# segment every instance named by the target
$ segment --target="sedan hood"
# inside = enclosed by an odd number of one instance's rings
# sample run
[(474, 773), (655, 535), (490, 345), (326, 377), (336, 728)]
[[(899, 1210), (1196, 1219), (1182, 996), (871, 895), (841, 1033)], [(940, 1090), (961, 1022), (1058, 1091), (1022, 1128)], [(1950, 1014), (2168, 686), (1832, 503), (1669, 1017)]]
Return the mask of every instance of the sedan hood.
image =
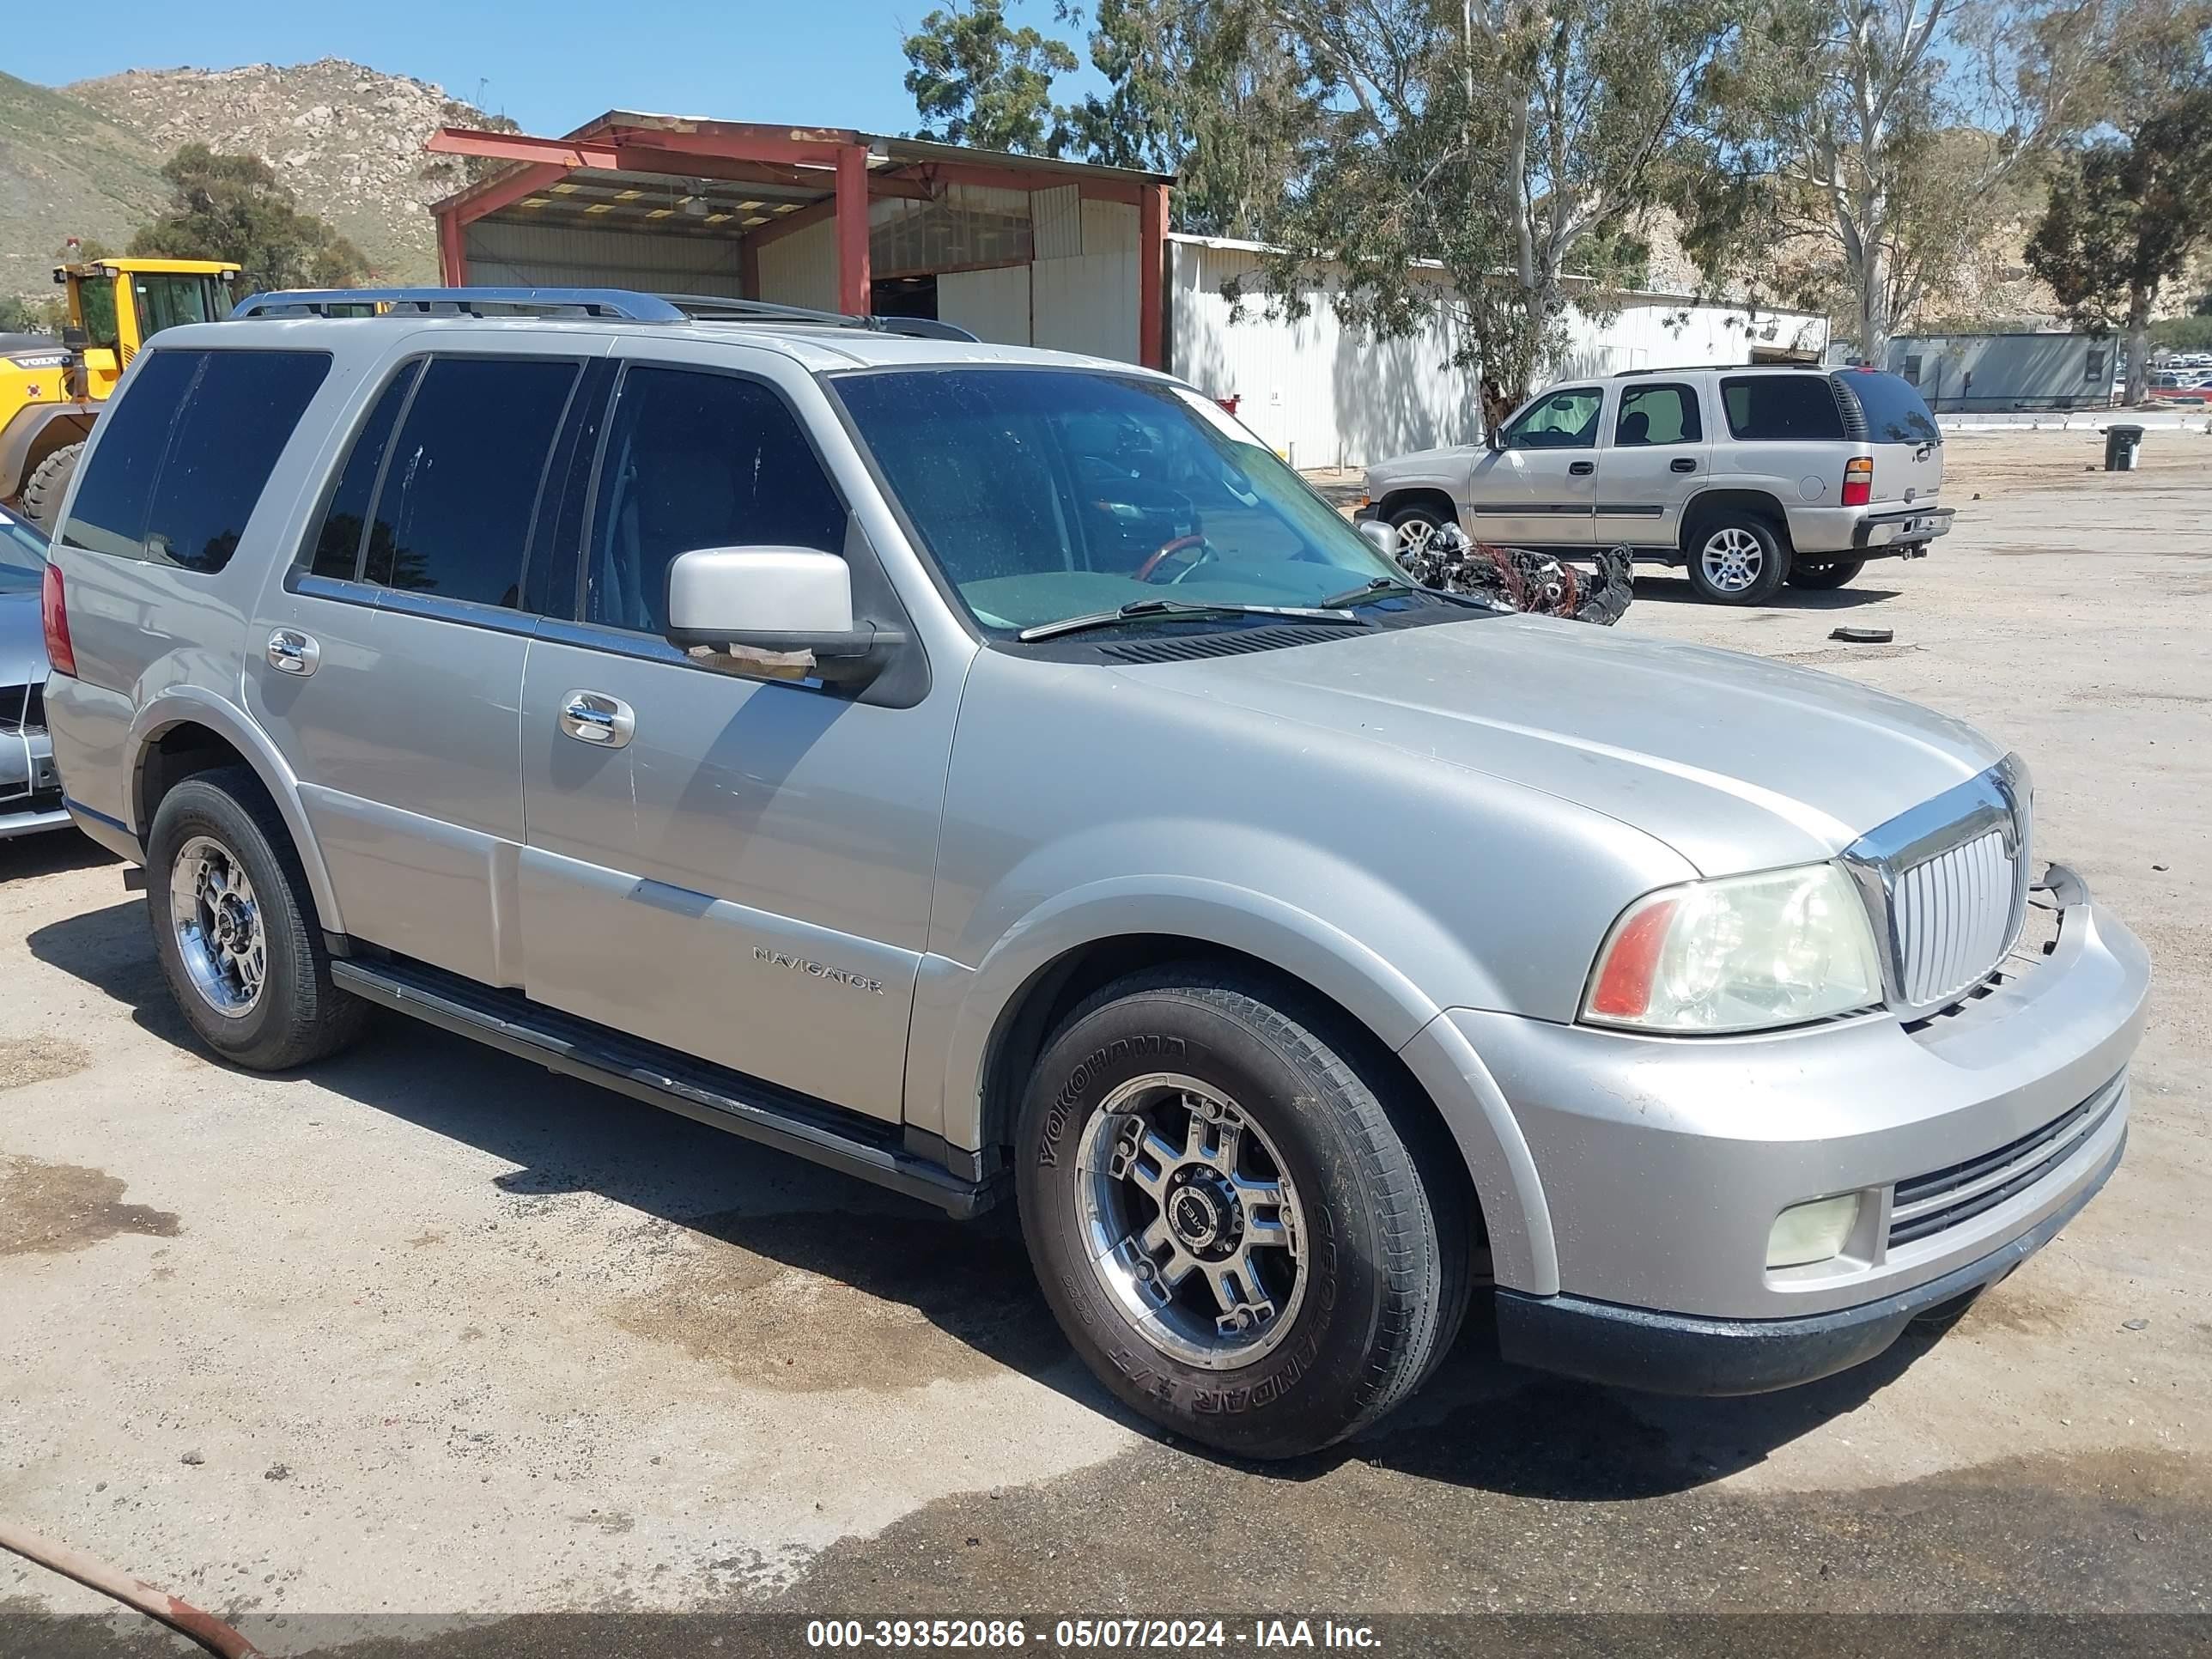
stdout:
[(1870, 830), (1996, 763), (2003, 750), (1971, 726), (1849, 680), (1729, 652), (1646, 639), (1583, 624), (1516, 615), (1386, 631), (1298, 647), (1122, 671), (1145, 681), (1509, 781), (1606, 814), (1658, 838), (1710, 876), (1828, 858)]
[[(0, 690), (44, 681), (48, 674), (40, 595), (34, 593), (0, 593)], [(0, 696), (0, 711), (13, 711), (14, 699)]]

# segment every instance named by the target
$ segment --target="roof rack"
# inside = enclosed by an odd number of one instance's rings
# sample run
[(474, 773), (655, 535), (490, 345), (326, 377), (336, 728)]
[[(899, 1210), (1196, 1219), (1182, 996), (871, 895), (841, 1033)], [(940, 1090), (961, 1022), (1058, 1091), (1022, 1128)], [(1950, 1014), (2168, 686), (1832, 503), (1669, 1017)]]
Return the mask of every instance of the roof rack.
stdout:
[(1742, 362), (1670, 365), (1656, 368), (1639, 368), (1613, 371), (1612, 378), (1629, 378), (1703, 371), (1738, 371), (1759, 369), (1825, 370), (1826, 366), (1814, 360), (1790, 360), (1746, 363)]
[(229, 316), (234, 320), (258, 318), (465, 315), (477, 317), (507, 315), (578, 316), (661, 324), (693, 321), (793, 323), (974, 343), (977, 337), (964, 329), (932, 319), (866, 317), (748, 299), (686, 295), (659, 295), (612, 289), (426, 287), (276, 290), (256, 294), (237, 303)]

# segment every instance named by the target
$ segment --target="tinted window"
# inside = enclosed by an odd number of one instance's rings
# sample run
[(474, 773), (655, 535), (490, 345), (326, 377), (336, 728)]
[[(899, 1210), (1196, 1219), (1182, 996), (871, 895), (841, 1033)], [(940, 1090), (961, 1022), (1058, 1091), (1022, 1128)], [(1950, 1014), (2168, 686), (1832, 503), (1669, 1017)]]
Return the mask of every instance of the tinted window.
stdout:
[(0, 593), (38, 592), (41, 586), (46, 561), (46, 538), (31, 523), (0, 508)]
[(63, 538), (73, 545), (211, 574), (226, 565), (286, 443), (330, 367), (323, 353), (228, 351), (157, 352), (141, 369), (130, 393), (109, 411)]
[(363, 528), (393, 428), (421, 365), (412, 362), (404, 367), (374, 406), (357, 434), (310, 546), (309, 566), (314, 574), (352, 580), (358, 575)]
[(1833, 391), (1824, 376), (1799, 374), (1775, 374), (1728, 379), (1722, 382), (1723, 399), (1731, 434), (1740, 441), (1842, 441), (1846, 435)]
[(695, 549), (753, 545), (795, 546), (842, 552), (847, 514), (792, 413), (770, 387), (726, 375), (661, 368), (631, 368), (623, 379), (609, 433), (593, 516), (585, 600), (586, 620), (658, 634), (665, 629), (666, 568), (676, 555)]
[(157, 351), (140, 363), (130, 393), (112, 400), (100, 419), (98, 441), (92, 447), (60, 538), (70, 545), (131, 558), (141, 558), (148, 507), (172, 428), (198, 369), (199, 354)]
[(1575, 388), (1552, 392), (1539, 401), (1508, 430), (1507, 445), (1515, 449), (1595, 447), (1602, 392), (1600, 388)]
[(1622, 447), (1700, 441), (1703, 431), (1695, 390), (1681, 385), (1624, 386), (1614, 442)]
[(506, 360), (454, 357), (434, 360), (425, 370), (384, 469), (369, 538), (364, 580), (447, 599), (512, 608), (518, 603), (526, 544), (551, 443), (578, 370), (576, 364), (557, 360)]
[(1846, 390), (1856, 398), (1864, 414), (1871, 441), (1877, 443), (1941, 443), (1941, 431), (1917, 390), (1898, 375), (1872, 371), (1851, 371), (1838, 378)]

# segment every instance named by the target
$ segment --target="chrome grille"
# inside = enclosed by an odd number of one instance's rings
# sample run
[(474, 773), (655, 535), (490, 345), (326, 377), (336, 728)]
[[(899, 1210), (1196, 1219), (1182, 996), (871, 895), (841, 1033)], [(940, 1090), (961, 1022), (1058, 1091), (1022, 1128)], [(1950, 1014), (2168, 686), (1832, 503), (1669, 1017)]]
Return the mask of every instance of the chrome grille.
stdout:
[(2017, 856), (2007, 844), (2016, 837), (1993, 830), (1898, 872), (1892, 891), (1899, 986), (1906, 1002), (1918, 1008), (1960, 994), (1988, 975), (2008, 949), (2024, 914), (2028, 867), (2024, 844)]

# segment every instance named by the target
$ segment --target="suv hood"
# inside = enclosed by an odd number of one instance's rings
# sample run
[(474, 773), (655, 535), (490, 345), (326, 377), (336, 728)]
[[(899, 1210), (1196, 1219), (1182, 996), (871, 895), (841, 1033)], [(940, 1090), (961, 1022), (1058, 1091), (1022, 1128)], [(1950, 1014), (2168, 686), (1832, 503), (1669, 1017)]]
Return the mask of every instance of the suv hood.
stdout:
[(1150, 685), (1201, 696), (1512, 781), (1610, 816), (1662, 840), (1708, 876), (1829, 858), (1871, 829), (1997, 763), (2003, 750), (1969, 726), (1846, 679), (1724, 651), (1636, 637), (1585, 624), (1515, 615), (1386, 631), (1297, 647), (1120, 671)]

